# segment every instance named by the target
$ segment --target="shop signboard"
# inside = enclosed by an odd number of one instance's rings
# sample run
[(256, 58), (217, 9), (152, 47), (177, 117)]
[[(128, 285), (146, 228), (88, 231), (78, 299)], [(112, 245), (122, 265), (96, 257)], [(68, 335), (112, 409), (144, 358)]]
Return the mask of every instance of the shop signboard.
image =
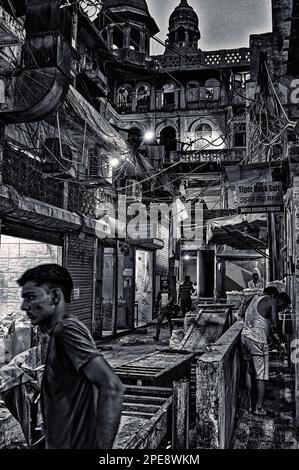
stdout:
[(282, 183), (275, 181), (271, 182), (264, 180), (256, 182), (247, 180), (242, 182), (242, 181), (237, 184), (237, 201), (239, 213), (245, 214), (246, 213), (262, 213), (279, 212), (283, 211), (283, 194)]

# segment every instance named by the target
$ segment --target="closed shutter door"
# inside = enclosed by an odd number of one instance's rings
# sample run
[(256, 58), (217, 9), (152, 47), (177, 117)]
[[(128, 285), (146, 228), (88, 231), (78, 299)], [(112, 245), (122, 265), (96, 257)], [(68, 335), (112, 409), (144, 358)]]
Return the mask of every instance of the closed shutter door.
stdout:
[(94, 260), (94, 237), (86, 235), (84, 239), (80, 239), (77, 234), (69, 234), (66, 253), (66, 267), (69, 271), (73, 279), (74, 287), (71, 305), (71, 312), (77, 316), (89, 329), (91, 332), (92, 326), (93, 304), (93, 290), (94, 282), (93, 278)]
[(158, 228), (157, 238), (162, 240), (164, 243), (164, 248), (161, 250), (157, 250), (156, 255), (156, 274), (159, 275), (164, 275), (168, 273), (169, 263), (169, 229), (159, 223)]

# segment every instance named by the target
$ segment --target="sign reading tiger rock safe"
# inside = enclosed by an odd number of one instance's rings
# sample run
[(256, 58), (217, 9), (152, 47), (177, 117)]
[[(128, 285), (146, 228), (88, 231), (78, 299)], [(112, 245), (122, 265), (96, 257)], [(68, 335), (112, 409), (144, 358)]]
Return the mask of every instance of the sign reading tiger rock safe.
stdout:
[(258, 181), (260, 182), (242, 182), (237, 185), (237, 198), (239, 213), (254, 213), (275, 212), (279, 212), (283, 210), (283, 196), (282, 183), (280, 182)]

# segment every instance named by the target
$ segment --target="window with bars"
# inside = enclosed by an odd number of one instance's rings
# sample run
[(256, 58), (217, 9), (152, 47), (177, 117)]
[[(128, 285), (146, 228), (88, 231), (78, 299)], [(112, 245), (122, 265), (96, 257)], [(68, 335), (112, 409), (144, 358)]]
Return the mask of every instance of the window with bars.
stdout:
[(235, 122), (234, 125), (234, 147), (246, 147), (246, 141), (247, 143), (246, 134), (246, 122)]

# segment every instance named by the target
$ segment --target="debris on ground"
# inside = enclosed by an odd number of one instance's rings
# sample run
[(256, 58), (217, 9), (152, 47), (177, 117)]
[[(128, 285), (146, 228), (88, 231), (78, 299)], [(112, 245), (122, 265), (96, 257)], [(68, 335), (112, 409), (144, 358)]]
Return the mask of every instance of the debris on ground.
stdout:
[(182, 341), (185, 336), (185, 331), (182, 329), (178, 330), (174, 330), (170, 339), (169, 344), (169, 348), (172, 349), (177, 349), (180, 345)]
[(134, 336), (132, 337), (124, 337), (119, 340), (121, 345), (124, 346), (132, 346), (141, 345), (146, 343), (146, 341), (140, 339)]

